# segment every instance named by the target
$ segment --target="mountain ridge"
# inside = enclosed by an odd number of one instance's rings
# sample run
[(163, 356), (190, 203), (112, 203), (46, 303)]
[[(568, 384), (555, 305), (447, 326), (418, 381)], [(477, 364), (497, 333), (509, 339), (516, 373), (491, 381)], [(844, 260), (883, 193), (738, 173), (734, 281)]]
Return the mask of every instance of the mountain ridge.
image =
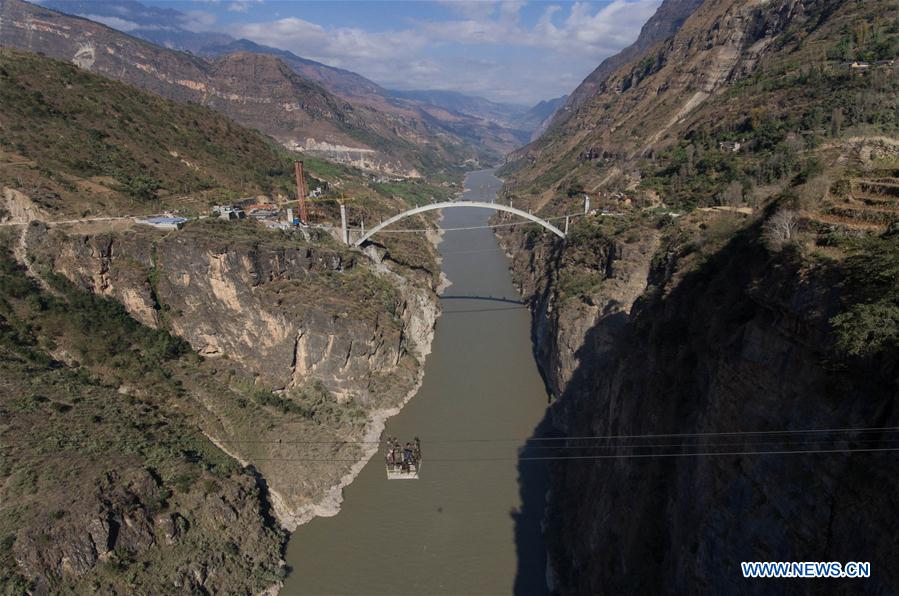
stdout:
[[(63, 14), (18, 0), (4, 0), (0, 5), (0, 44), (42, 52), (53, 57), (70, 60), (82, 67), (177, 100), (213, 105), (228, 116), (257, 127), (290, 148), (301, 147), (331, 159), (367, 169), (414, 177), (426, 172), (445, 175), (459, 169), (466, 160), (477, 160), (479, 154), (470, 144), (446, 130), (437, 129), (427, 120), (400, 113), (385, 113), (372, 106), (353, 104), (335, 96), (316, 82), (301, 77), (288, 67), (282, 68), (263, 56), (251, 61), (245, 53), (238, 57), (209, 59), (160, 47), (87, 19)], [(226, 67), (234, 67), (239, 62), (244, 65), (243, 75), (265, 76), (279, 90), (280, 101), (248, 92), (260, 81), (236, 79)], [(265, 106), (264, 113), (253, 106)]]
[(597, 93), (603, 81), (616, 70), (677, 31), (689, 16), (704, 0), (664, 0), (658, 9), (643, 26), (637, 39), (632, 44), (605, 60), (580, 83), (577, 88), (568, 95), (564, 105), (558, 108), (550, 121), (544, 126), (544, 130), (560, 125), (582, 105)]
[[(197, 55), (213, 59), (236, 52), (251, 52), (276, 56), (291, 66), (297, 74), (320, 84), (330, 92), (348, 101), (386, 113), (401, 121), (412, 119), (421, 127), (435, 127), (450, 135), (458, 135), (469, 144), (486, 144), (485, 156), (490, 153), (494, 159), (526, 142), (530, 131), (519, 130), (519, 123), (514, 122), (514, 116), (525, 108), (515, 110), (513, 106), (459, 94), (454, 103), (439, 100), (442, 92), (417, 91), (407, 92), (389, 90), (357, 73), (298, 56), (292, 52), (257, 43), (247, 39), (236, 39), (226, 34), (190, 31), (180, 27), (178, 19), (187, 16), (172, 9), (149, 8), (133, 1), (117, 0), (110, 3), (87, 1), (74, 2), (50, 1), (42, 4), (66, 14), (105, 17), (123, 13), (140, 15), (142, 10), (151, 12), (156, 20), (145, 21), (137, 17), (139, 27), (130, 29), (127, 33), (163, 47), (188, 51)], [(432, 101), (422, 100), (424, 95), (432, 95)], [(461, 101), (468, 109), (457, 109)], [(482, 109), (469, 109), (479, 104)]]

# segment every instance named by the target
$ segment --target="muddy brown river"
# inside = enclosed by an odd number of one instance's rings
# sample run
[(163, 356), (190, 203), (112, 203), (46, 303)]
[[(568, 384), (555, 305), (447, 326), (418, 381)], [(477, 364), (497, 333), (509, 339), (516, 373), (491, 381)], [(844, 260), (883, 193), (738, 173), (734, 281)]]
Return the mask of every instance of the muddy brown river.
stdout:
[[(544, 416), (548, 398), (531, 352), (530, 315), (511, 283), (507, 260), (490, 229), (447, 232), (439, 248), (444, 257), (443, 269), (452, 283), (442, 300), (443, 314), (438, 323), (422, 386), (402, 412), (388, 422), (386, 433), (406, 441), (417, 435), (422, 439), (423, 463), (419, 480), (387, 480), (382, 453), (375, 456), (345, 492), (341, 512), (332, 518), (316, 518), (293, 533), (285, 557), (292, 568), (281, 594), (545, 594), (545, 562), (540, 530), (546, 471), (543, 461), (518, 461), (520, 449)], [(488, 170), (468, 174), (464, 200), (492, 201), (502, 182)], [(493, 211), (473, 208), (444, 210), (443, 228), (485, 225)]]

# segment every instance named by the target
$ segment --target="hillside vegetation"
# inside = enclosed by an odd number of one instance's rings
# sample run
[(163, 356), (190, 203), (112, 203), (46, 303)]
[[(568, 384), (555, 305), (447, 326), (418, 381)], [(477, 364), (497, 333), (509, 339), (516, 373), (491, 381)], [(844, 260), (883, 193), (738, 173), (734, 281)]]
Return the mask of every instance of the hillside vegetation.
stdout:
[[(372, 253), (380, 264), (336, 241), (326, 229), (270, 230), (257, 221), (196, 220), (169, 234), (124, 219), (112, 222), (96, 217), (148, 214), (171, 208), (189, 215), (207, 213), (210, 205), (252, 195), (293, 195), (293, 159), (299, 155), (203, 106), (177, 103), (44, 56), (4, 48), (0, 52), (0, 221), (15, 216), (0, 229), (0, 576), (0, 583), (8, 593), (164, 593), (168, 592), (257, 593), (276, 584), (287, 571), (280, 556), (285, 534), (349, 469), (373, 411), (396, 406), (416, 382), (436, 310), (432, 291), (438, 273), (433, 249), (421, 235), (386, 235)], [(339, 223), (338, 199), (348, 204), (352, 226), (388, 217), (409, 205), (449, 195), (453, 187), (416, 180), (381, 182), (357, 169), (305, 156), (309, 187), (324, 190), (311, 209), (315, 223)], [(308, 458), (340, 460), (333, 466), (308, 466)]]
[[(268, 137), (235, 123), (209, 108), (175, 102), (40, 55), (5, 48), (0, 53), (0, 147), (0, 185), (22, 193), (49, 220), (77, 217), (143, 215), (171, 208), (189, 215), (208, 214), (212, 205), (232, 202), (248, 196), (262, 195), (263, 200), (296, 196), (293, 159), (304, 159), (308, 188), (325, 191), (312, 205), (313, 222), (335, 225), (340, 221), (338, 200), (347, 202), (352, 227), (389, 217), (410, 206), (451, 197), (456, 190), (451, 177), (435, 178), (439, 183), (418, 179), (378, 182), (376, 177), (355, 168), (288, 151)], [(422, 239), (385, 235), (379, 239), (398, 260), (414, 254), (414, 264), (434, 269), (433, 256)], [(413, 227), (427, 225), (426, 220), (415, 217)]]
[[(294, 55), (253, 45), (243, 48), (239, 43), (231, 52), (208, 58), (149, 43), (91, 20), (73, 16), (21, 0), (6, 0), (0, 5), (1, 45), (41, 53), (60, 60), (71, 61), (85, 69), (183, 103), (191, 102), (207, 106), (248, 127), (252, 127), (276, 139), (281, 146), (311, 152), (335, 162), (363, 166), (371, 171), (404, 176), (461, 176), (466, 161), (484, 157), (496, 161), (497, 151), (478, 148), (471, 141), (482, 137), (507, 148), (511, 136), (507, 130), (494, 130), (480, 118), (463, 119), (458, 133), (451, 113), (436, 119), (423, 109), (394, 105), (376, 93), (364, 100), (354, 97), (350, 101), (325, 88), (330, 78), (324, 70), (305, 68), (309, 65)], [(345, 73), (329, 69), (340, 78)], [(346, 73), (357, 82), (361, 77)]]
[(293, 166), (287, 154), (262, 135), (238, 125), (211, 110), (194, 105), (176, 103), (117, 82), (93, 75), (69, 64), (33, 54), (4, 48), (0, 50), (0, 147), (3, 157), (0, 179), (3, 185), (19, 188), (49, 212), (71, 213), (79, 208), (94, 213), (145, 213), (164, 205), (176, 207), (189, 203), (188, 198), (207, 194), (221, 201), (251, 194), (292, 194)]

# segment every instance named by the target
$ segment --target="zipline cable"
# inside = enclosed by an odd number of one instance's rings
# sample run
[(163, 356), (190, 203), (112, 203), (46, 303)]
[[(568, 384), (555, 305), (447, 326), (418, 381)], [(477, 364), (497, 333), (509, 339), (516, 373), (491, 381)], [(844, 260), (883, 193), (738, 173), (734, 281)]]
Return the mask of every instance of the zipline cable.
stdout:
[[(890, 427), (870, 427), (848, 428), (775, 430), (751, 431), (730, 431), (687, 433), (666, 433), (644, 434), (579, 436), (498, 438), (482, 439), (430, 439), (425, 442), (429, 444), (516, 442), (600, 440), (609, 440), (655, 438), (703, 437), (728, 436), (779, 435), (842, 433), (887, 432), (899, 432), (899, 425)], [(264, 440), (243, 440), (221, 439), (223, 442), (237, 444), (280, 444), (380, 444), (385, 441), (330, 440), (324, 441), (284, 440), (280, 441)]]
[[(553, 441), (568, 442), (572, 441), (665, 438), (688, 438), (742, 436), (759, 436), (846, 433), (895, 432), (899, 432), (899, 426), (874, 427), (815, 429), (764, 430), (758, 431), (729, 431), (686, 433), (665, 433), (643, 434), (578, 436), (498, 438), (482, 439), (441, 439), (427, 440), (427, 444), (491, 443), (512, 442), (524, 443)], [(347, 445), (378, 445), (386, 441), (342, 440), (338, 439), (326, 440), (273, 440), (217, 438), (221, 443), (234, 445), (253, 444)], [(5, 445), (22, 444), (32, 444), (36, 442), (13, 441), (4, 443)], [(823, 440), (853, 440), (848, 438), (821, 439)]]
[[(759, 451), (755, 450), (707, 451), (691, 451), (668, 453), (633, 453), (566, 455), (526, 455), (479, 458), (427, 458), (429, 462), (508, 461), (523, 461), (601, 459), (663, 457), (707, 456), (718, 455), (766, 455), (799, 454), (892, 452), (899, 451), (899, 447), (842, 447), (833, 449), (783, 449)], [(301, 457), (256, 457), (244, 455), (253, 462), (279, 461), (310, 462), (357, 462), (359, 459), (343, 458)], [(728, 447), (740, 444), (726, 443), (724, 444), (689, 445), (666, 444), (656, 445), (605, 446), (625, 449), (666, 447), (707, 449), (717, 447)], [(49, 454), (24, 454), (24, 457), (47, 459), (97, 458), (99, 454), (71, 454), (51, 453)], [(842, 441), (860, 443), (897, 442), (899, 439), (877, 438), (879, 439), (838, 439)], [(106, 458), (131, 458), (140, 457), (144, 454), (106, 454)], [(795, 445), (833, 442), (830, 440), (797, 441)], [(776, 444), (780, 442), (762, 442), (755, 445)], [(528, 448), (524, 448), (521, 452), (526, 453)]]

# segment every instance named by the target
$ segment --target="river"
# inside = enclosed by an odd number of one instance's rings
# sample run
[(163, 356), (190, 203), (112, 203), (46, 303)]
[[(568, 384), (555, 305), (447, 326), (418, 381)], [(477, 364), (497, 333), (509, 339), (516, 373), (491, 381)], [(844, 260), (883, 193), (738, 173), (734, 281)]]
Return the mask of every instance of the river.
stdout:
[[(388, 422), (386, 433), (406, 441), (417, 435), (422, 439), (423, 464), (419, 480), (387, 481), (381, 452), (374, 457), (345, 492), (341, 512), (332, 518), (316, 518), (292, 534), (285, 558), (292, 568), (281, 594), (545, 594), (545, 562), (540, 530), (545, 472), (543, 461), (518, 461), (519, 451), (545, 414), (548, 397), (531, 352), (530, 315), (513, 287), (507, 261), (490, 229), (448, 231), (440, 245), (444, 271), (452, 283), (442, 300), (443, 314), (438, 323), (422, 386), (403, 411)], [(466, 178), (464, 200), (492, 201), (502, 183), (490, 170), (471, 172)], [(441, 226), (445, 228), (485, 225), (493, 211), (473, 208), (445, 210)]]

